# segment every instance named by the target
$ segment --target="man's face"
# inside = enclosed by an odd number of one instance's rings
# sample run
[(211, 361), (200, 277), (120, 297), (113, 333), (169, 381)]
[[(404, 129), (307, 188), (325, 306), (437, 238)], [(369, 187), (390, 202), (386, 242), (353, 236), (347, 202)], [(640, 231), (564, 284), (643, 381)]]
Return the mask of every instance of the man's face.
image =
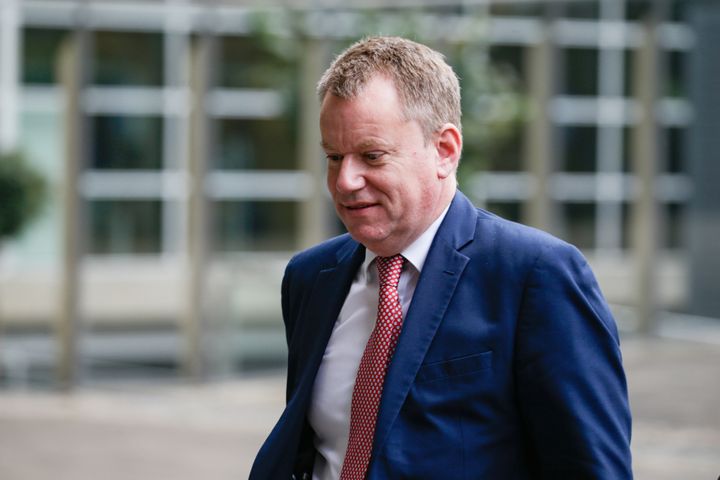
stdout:
[(375, 75), (354, 99), (343, 99), (328, 93), (322, 103), (320, 118), (322, 142), (327, 158), (327, 184), (337, 212), (352, 237), (381, 257), (399, 253), (423, 233), (445, 207), (441, 200), (443, 174), (438, 167), (439, 154), (434, 142), (426, 142), (418, 122), (403, 119), (399, 97), (391, 80)]

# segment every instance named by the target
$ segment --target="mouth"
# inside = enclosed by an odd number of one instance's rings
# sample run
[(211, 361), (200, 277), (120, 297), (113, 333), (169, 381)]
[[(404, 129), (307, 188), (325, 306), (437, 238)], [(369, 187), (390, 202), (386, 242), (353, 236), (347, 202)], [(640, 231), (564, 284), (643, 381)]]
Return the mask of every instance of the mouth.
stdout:
[(346, 204), (341, 204), (344, 209), (351, 212), (355, 212), (359, 213), (367, 210), (378, 205), (377, 203), (361, 202)]

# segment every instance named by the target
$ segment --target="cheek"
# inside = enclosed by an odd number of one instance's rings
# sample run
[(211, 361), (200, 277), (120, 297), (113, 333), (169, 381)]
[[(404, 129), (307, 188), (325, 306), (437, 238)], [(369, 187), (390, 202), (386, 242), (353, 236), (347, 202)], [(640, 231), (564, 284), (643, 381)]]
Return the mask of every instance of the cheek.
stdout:
[(336, 179), (336, 175), (333, 170), (329, 169), (328, 170), (326, 176), (326, 187), (329, 192), (333, 195), (334, 195), (335, 191)]

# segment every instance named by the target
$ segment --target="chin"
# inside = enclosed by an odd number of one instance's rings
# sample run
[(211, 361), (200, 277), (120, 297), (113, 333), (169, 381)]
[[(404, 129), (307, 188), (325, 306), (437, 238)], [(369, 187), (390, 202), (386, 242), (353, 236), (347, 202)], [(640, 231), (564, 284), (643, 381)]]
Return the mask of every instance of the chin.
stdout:
[(371, 250), (375, 251), (374, 246), (378, 245), (382, 245), (386, 239), (386, 235), (378, 233), (377, 231), (373, 232), (368, 232), (361, 229), (348, 229), (351, 237)]

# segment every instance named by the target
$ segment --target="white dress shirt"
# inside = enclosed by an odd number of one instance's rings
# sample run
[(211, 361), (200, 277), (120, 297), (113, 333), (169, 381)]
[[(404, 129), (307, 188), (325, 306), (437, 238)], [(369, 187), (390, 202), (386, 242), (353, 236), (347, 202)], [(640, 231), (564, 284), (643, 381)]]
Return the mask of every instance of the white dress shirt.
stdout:
[[(311, 404), (308, 416), (310, 424), (315, 433), (314, 441), (317, 452), (314, 465), (313, 480), (335, 480), (339, 478), (349, 438), (351, 400), (356, 376), (365, 347), (376, 321), (378, 302), (378, 276), (374, 261), (377, 255), (367, 249), (365, 259), (357, 273), (335, 324), (315, 380)], [(401, 253), (406, 258), (399, 282), (398, 289), (404, 319), (406, 315), (429, 249), (437, 231), (448, 210), (449, 205), (423, 234)]]

